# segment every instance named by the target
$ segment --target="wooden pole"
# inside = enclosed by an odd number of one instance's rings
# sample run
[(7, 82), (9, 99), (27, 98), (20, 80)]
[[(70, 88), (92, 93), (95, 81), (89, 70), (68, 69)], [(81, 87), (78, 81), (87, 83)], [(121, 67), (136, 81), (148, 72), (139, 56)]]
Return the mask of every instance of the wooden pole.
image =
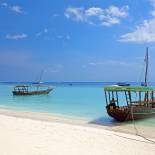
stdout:
[(106, 105), (108, 105), (107, 96), (107, 94), (105, 90), (105, 95)]
[(148, 48), (147, 46), (146, 50), (145, 63), (146, 63), (145, 68), (145, 88), (148, 84)]

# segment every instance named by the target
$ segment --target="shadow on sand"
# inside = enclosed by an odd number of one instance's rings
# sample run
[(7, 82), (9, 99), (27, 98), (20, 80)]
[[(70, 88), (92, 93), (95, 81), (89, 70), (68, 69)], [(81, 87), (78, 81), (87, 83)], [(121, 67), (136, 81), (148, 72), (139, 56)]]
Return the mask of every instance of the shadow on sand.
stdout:
[(138, 124), (141, 125), (148, 125), (149, 127), (149, 123), (151, 126), (153, 121), (154, 121), (155, 117), (151, 118), (152, 119), (148, 118), (147, 118), (140, 120), (131, 121), (119, 122), (111, 118), (107, 117), (101, 117), (96, 119), (95, 119), (88, 122), (90, 124), (100, 125), (107, 126), (118, 126), (129, 125), (133, 125), (135, 122), (138, 126)]
[(100, 125), (107, 126), (114, 126), (117, 125), (115, 126), (123, 124), (123, 123), (118, 122), (113, 119), (106, 117), (101, 117), (99, 118), (98, 118), (88, 122), (90, 124)]

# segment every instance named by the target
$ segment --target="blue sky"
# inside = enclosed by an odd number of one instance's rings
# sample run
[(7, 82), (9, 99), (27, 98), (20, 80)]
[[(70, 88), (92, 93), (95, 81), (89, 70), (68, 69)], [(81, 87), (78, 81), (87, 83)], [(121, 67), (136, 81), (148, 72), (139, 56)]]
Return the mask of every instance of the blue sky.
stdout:
[(44, 71), (43, 81), (99, 81), (138, 81), (142, 80), (141, 72), (145, 53), (145, 49), (148, 45), (150, 58), (149, 79), (151, 81), (155, 81), (155, 60), (154, 62), (155, 54), (155, 0), (82, 0), (59, 0), (55, 1), (47, 0), (35, 0), (31, 1), (25, 0), (0, 0), (0, 74), (0, 81), (35, 81), (43, 69)]

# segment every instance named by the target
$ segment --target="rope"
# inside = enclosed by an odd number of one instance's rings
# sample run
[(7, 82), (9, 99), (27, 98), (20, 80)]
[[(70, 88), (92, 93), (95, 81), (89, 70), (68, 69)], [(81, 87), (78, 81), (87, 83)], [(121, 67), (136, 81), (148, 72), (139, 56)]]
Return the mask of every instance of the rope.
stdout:
[(136, 135), (138, 135), (138, 130), (136, 126), (133, 114), (133, 106), (131, 106), (131, 115), (134, 128), (136, 132)]
[[(138, 128), (137, 129), (136, 125), (133, 113), (133, 108), (132, 104), (129, 112), (126, 118), (126, 121), (130, 115), (131, 114), (133, 124), (135, 132), (135, 136), (136, 135), (148, 141), (149, 142), (153, 143), (154, 145), (155, 143), (155, 141), (151, 140), (152, 139), (147, 138), (144, 136), (140, 134), (139, 135)], [(137, 92), (135, 98), (136, 101), (137, 96)]]
[(152, 139), (147, 138), (144, 136), (138, 133), (138, 130), (136, 126), (133, 114), (133, 106), (131, 104), (131, 115), (134, 128), (136, 133), (135, 134), (140, 137), (154, 144), (155, 144), (155, 141), (151, 140)]

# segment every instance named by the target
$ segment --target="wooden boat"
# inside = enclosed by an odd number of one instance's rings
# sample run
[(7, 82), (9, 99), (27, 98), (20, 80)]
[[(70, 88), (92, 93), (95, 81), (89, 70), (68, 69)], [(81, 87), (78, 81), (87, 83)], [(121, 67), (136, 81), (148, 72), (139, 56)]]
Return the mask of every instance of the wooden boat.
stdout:
[[(104, 88), (106, 101), (107, 106), (106, 107), (108, 115), (112, 117), (118, 121), (124, 121), (133, 120), (142, 119), (150, 117), (155, 116), (155, 105), (154, 92), (153, 88), (149, 87), (139, 86), (107, 86)], [(122, 99), (122, 95), (125, 95), (124, 101), (122, 102), (126, 102), (126, 104), (122, 104), (120, 100), (119, 102), (119, 96), (121, 100)], [(121, 94), (121, 98), (120, 96)], [(135, 99), (136, 97), (136, 101)]]
[(13, 95), (34, 95), (45, 94), (49, 94), (53, 89), (53, 88), (48, 86), (47, 88), (47, 86), (39, 85), (31, 86), (33, 85), (17, 85), (16, 87), (15, 85), (13, 92), (12, 90)]
[[(153, 88), (147, 86), (147, 82), (148, 62), (148, 47), (147, 49), (145, 59), (145, 81), (143, 86), (117, 86), (119, 85), (111, 86), (106, 86), (104, 87), (106, 103), (106, 108), (108, 115), (114, 118), (115, 120), (123, 122), (122, 121), (142, 119), (150, 117), (155, 116), (155, 105), (154, 92)], [(122, 95), (119, 100), (119, 97), (120, 94), (125, 96), (123, 101), (119, 101), (122, 100)], [(122, 103), (127, 102), (124, 104)]]

